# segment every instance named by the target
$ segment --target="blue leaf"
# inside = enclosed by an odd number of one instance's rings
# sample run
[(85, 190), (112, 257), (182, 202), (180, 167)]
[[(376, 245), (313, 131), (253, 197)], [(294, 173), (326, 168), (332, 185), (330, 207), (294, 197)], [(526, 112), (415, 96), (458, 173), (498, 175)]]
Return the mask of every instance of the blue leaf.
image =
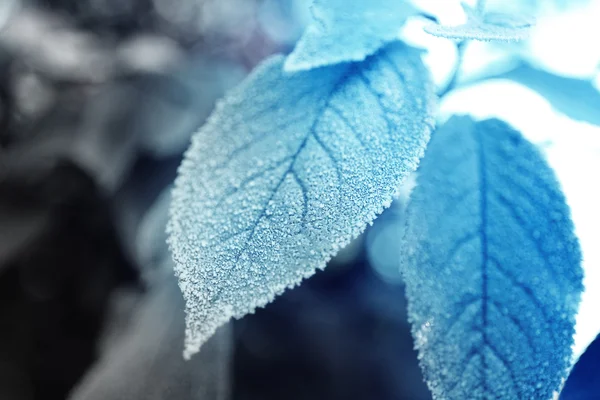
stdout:
[(289, 72), (307, 70), (323, 66), (353, 61), (361, 61), (376, 52), (388, 43), (398, 39), (401, 28), (408, 17), (418, 12), (407, 0), (315, 0), (311, 8), (313, 20), (300, 39), (294, 51), (290, 54), (285, 62), (285, 70)]
[(554, 74), (534, 66), (525, 61), (519, 61), (509, 70), (478, 77), (470, 81), (467, 77), (461, 86), (474, 85), (485, 81), (494, 80), (509, 79), (524, 85), (535, 91), (545, 98), (556, 110), (572, 119), (600, 126), (600, 92), (594, 87), (592, 82), (586, 79), (570, 78)]
[(600, 336), (598, 336), (586, 350), (576, 363), (567, 380), (560, 396), (560, 400), (597, 400), (600, 395)]
[(554, 174), (534, 146), (502, 121), (490, 120), (477, 123), (466, 117), (455, 117), (435, 133), (420, 167), (419, 177), (407, 210), (406, 257), (401, 269), (405, 277), (414, 339), (424, 373), (434, 397), (440, 399), (549, 399), (558, 388), (570, 365), (575, 318), (582, 286), (581, 254), (565, 200)]
[(240, 317), (271, 301), (274, 297), (324, 266), (333, 255), (361, 232), (389, 203), (400, 182), (415, 169), (428, 141), (432, 119), (433, 87), (418, 51), (396, 42), (360, 64), (346, 64), (289, 75), (282, 72), (283, 57), (277, 56), (263, 63), (242, 86), (221, 102), (207, 124), (196, 134), (181, 166), (174, 190), (168, 232), (177, 272), (187, 305), (186, 357), (192, 355), (216, 329), (232, 317)]
[(529, 65), (527, 63), (523, 63), (516, 68), (510, 71), (493, 77), (499, 79), (510, 79), (523, 84), (536, 91), (550, 102), (554, 108), (573, 119), (593, 124), (600, 126), (600, 94), (589, 80), (561, 77)]
[(535, 21), (532, 17), (511, 14), (499, 13), (485, 13), (481, 15), (475, 10), (466, 5), (463, 5), (468, 19), (466, 24), (457, 26), (445, 26), (432, 23), (425, 27), (425, 31), (435, 36), (460, 40), (470, 39), (484, 41), (519, 41), (527, 38)]

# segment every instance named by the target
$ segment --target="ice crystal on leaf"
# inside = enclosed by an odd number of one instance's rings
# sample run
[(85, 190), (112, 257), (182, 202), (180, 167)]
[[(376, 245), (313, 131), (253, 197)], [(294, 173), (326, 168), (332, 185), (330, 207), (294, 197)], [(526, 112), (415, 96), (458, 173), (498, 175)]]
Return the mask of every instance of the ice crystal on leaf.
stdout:
[(512, 14), (491, 12), (482, 14), (466, 5), (463, 5), (468, 19), (466, 24), (455, 26), (445, 26), (432, 23), (425, 27), (425, 31), (435, 36), (452, 39), (463, 40), (469, 39), (483, 41), (520, 41), (526, 39), (529, 35), (531, 29), (535, 23), (534, 17)]

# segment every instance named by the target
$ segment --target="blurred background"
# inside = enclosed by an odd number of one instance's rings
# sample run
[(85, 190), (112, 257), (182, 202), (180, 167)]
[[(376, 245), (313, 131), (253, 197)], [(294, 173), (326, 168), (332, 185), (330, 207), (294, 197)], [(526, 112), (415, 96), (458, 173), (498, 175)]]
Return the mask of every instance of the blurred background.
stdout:
[[(172, 181), (190, 138), (211, 112), (216, 100), (238, 83), (266, 56), (291, 50), (309, 19), (308, 0), (0, 0), (0, 400), (50, 399), (97, 400), (326, 399), (430, 399), (418, 367), (405, 310), (406, 304), (398, 268), (403, 215), (411, 183), (400, 189), (399, 199), (375, 224), (331, 262), (328, 268), (258, 312), (224, 326), (191, 362), (183, 362), (183, 302), (174, 278), (164, 233)], [(600, 195), (589, 184), (600, 169), (600, 50), (590, 39), (600, 37), (598, 2), (525, 1), (519, 2), (490, 1), (490, 5), (540, 15), (538, 27), (529, 42), (516, 45), (472, 43), (467, 47), (457, 89), (441, 101), (440, 122), (453, 113), (470, 113), (479, 118), (498, 116), (510, 122), (546, 152), (565, 189), (584, 249), (588, 288), (598, 287), (597, 248)], [(425, 58), (440, 89), (450, 79), (458, 56), (454, 43), (422, 33), (425, 18), (414, 18), (399, 35), (406, 40), (429, 50)], [(587, 293), (578, 326), (576, 353), (580, 354), (600, 330), (596, 309), (598, 289)], [(443, 23), (460, 23), (465, 18), (458, 1), (414, 1)], [(527, 109), (515, 103), (514, 98), (526, 99)]]

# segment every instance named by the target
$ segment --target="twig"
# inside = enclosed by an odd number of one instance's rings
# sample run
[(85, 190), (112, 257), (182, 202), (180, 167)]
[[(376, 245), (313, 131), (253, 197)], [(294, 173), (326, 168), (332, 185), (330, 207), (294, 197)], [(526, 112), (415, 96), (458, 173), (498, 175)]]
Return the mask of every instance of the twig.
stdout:
[(478, 14), (481, 15), (484, 13), (486, 6), (486, 0), (478, 0), (476, 7)]
[(425, 12), (421, 12), (419, 15), (424, 18), (433, 22), (437, 24), (439, 24), (439, 20), (433, 15)]

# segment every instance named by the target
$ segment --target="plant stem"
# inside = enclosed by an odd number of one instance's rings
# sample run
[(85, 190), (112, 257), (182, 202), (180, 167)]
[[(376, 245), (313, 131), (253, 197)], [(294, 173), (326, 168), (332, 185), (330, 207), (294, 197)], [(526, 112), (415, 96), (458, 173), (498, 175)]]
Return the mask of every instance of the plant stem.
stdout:
[(457, 50), (457, 57), (452, 74), (446, 85), (438, 94), (440, 98), (445, 96), (457, 86), (460, 70), (464, 56), (466, 48), (467, 40), (463, 40), (458, 42), (456, 46)]

